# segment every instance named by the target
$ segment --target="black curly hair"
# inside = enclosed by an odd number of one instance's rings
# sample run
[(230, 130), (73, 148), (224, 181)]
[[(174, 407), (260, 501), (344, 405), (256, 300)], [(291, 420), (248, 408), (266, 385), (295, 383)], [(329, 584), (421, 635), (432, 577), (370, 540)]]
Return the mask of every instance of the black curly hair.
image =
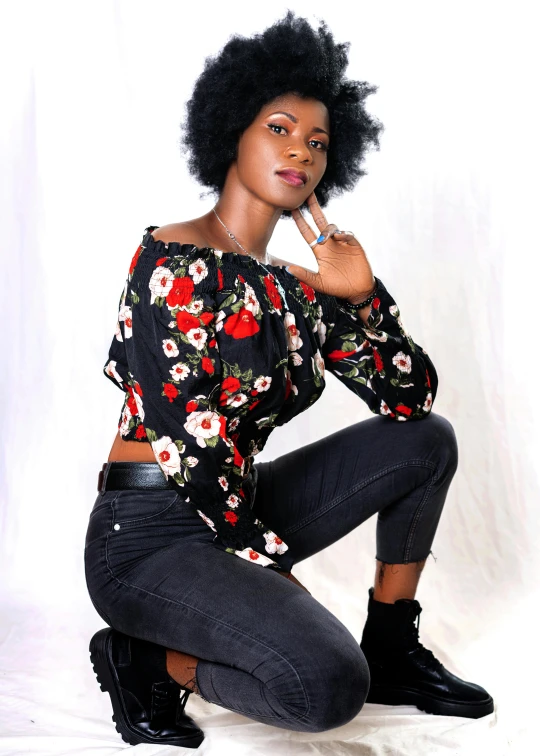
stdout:
[[(366, 112), (364, 100), (379, 88), (364, 81), (349, 80), (344, 77), (350, 43), (336, 43), (325, 22), (321, 21), (318, 29), (314, 30), (305, 18), (296, 17), (293, 11), (287, 10), (285, 17), (252, 38), (233, 35), (218, 55), (206, 57), (203, 71), (196, 82), (192, 96), (186, 105), (187, 117), (181, 125), (182, 133), (181, 142), (187, 154), (189, 172), (203, 185), (218, 194), (222, 191), (230, 164), (236, 158), (239, 139), (266, 103), (281, 95), (291, 92), (299, 96), (316, 98), (328, 108), (330, 119), (331, 143), (327, 156), (327, 168), (316, 189), (318, 203), (324, 208), (330, 198), (353, 188), (361, 176), (366, 174), (361, 165), (368, 149), (373, 146), (379, 150), (379, 135), (384, 129), (383, 124)], [(291, 217), (291, 211), (284, 210), (282, 216)]]

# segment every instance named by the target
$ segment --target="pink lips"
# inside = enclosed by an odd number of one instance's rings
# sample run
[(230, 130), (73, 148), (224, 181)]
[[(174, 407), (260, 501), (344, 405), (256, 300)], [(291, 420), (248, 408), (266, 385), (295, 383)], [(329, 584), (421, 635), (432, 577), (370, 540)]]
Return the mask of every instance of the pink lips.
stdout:
[(304, 181), (297, 172), (293, 171), (286, 170), (278, 173), (279, 176), (290, 185), (297, 186), (299, 187), (304, 186)]

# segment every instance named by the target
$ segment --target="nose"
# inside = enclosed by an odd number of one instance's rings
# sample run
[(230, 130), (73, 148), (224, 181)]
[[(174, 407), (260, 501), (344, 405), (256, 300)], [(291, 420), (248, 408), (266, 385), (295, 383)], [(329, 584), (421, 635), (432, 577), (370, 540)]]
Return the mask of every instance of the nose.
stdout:
[(309, 149), (304, 143), (297, 143), (289, 146), (285, 152), (286, 158), (296, 157), (300, 162), (310, 164), (313, 162), (313, 158)]

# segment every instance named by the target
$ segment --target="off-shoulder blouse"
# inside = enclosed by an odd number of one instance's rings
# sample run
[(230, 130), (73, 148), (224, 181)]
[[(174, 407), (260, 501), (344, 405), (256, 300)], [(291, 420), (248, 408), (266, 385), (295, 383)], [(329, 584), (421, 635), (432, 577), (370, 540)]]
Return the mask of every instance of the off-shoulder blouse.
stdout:
[(280, 266), (266, 265), (247, 255), (188, 244), (155, 240), (151, 233), (159, 226), (148, 226), (132, 259), (118, 305), (118, 320), (103, 372), (125, 395), (117, 427), (122, 439), (150, 443), (157, 462), (172, 487), (195, 506), (199, 515), (215, 533), (214, 546), (262, 566), (290, 570), (292, 564), (286, 542), (256, 518), (252, 509), (255, 491), (252, 462), (273, 431), (313, 405), (325, 389), (325, 370), (331, 372), (377, 415), (386, 416), (389, 421), (420, 421), (430, 413), (439, 382), (432, 360), (404, 328), (398, 306), (379, 278), (375, 277), (377, 289), (366, 324), (347, 301), (314, 290)]

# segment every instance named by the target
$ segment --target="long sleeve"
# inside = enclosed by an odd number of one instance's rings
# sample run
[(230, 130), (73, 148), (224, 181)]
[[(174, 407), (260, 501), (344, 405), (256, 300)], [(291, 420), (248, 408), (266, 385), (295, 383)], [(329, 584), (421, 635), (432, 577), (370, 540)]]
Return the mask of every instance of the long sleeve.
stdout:
[(321, 351), (326, 368), (365, 402), (374, 414), (388, 416), (396, 421), (418, 420), (428, 416), (437, 392), (438, 377), (433, 363), (422, 347), (415, 343), (404, 327), (398, 306), (379, 278), (375, 277), (377, 284), (376, 298), (372, 302), (367, 324), (360, 317), (351, 304), (337, 298), (331, 298), (336, 307), (327, 309), (328, 318), (323, 318), (324, 341)]
[(195, 506), (199, 515), (216, 534), (213, 542), (216, 547), (263, 566), (289, 570), (291, 563), (286, 544), (253, 515), (250, 494), (243, 489), (244, 460), (228, 432), (226, 416), (219, 411), (222, 375), (220, 354), (216, 336), (216, 300), (207, 265), (194, 251), (193, 255), (164, 257), (156, 261), (141, 258), (126, 294), (126, 305), (131, 308), (131, 333), (122, 332), (129, 368), (129, 383), (137, 412), (158, 463), (172, 486)]

